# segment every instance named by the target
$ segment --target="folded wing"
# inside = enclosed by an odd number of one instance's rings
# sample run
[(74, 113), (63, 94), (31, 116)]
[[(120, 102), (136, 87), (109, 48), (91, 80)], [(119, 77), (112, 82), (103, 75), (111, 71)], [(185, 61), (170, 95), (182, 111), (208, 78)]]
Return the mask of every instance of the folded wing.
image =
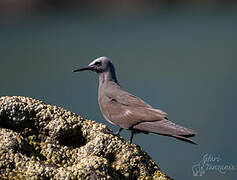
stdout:
[(163, 120), (158, 121), (142, 122), (134, 126), (133, 129), (137, 130), (150, 132), (162, 135), (169, 136), (194, 144), (197, 144), (191, 140), (188, 138), (196, 135), (196, 132), (190, 129), (186, 128), (183, 127), (174, 123), (173, 122), (166, 119), (161, 119)]

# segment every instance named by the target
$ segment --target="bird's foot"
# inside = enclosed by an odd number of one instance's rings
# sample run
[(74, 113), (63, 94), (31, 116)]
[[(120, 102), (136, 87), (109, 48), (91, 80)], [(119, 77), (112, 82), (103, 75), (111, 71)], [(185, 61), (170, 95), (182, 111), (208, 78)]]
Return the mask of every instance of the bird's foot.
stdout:
[(107, 128), (104, 128), (102, 131), (103, 133), (108, 134), (113, 134), (113, 131)]
[(115, 131), (114, 135), (119, 136), (120, 136), (120, 132), (124, 129), (122, 128), (120, 128), (116, 133)]

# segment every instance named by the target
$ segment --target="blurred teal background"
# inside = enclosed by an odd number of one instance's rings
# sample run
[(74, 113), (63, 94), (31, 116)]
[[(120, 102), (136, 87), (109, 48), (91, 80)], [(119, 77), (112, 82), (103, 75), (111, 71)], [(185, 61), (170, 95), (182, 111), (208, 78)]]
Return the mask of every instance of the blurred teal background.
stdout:
[[(169, 113), (169, 119), (179, 124), (196, 130), (198, 134), (194, 139), (199, 145), (195, 146), (166, 137), (155, 135), (136, 135), (133, 141), (150, 155), (163, 171), (173, 178), (178, 179), (199, 179), (203, 180), (236, 179), (237, 175), (237, 169), (222, 174), (217, 171), (207, 171), (203, 176), (193, 177), (192, 166), (200, 162), (204, 154), (208, 153), (221, 158), (220, 164), (237, 166), (237, 160), (236, 156), (237, 148), (236, 140), (237, 134), (236, 130), (237, 122), (236, 116), (237, 82), (237, 4), (207, 5), (177, 5), (161, 6), (157, 5), (143, 8), (121, 10), (89, 8), (85, 9), (67, 8), (49, 8), (23, 13), (18, 10), (16, 14), (8, 13), (2, 13), (0, 20), (0, 75), (1, 79), (0, 96), (9, 96), (16, 95), (27, 96), (41, 100), (54, 105), (60, 106), (88, 118), (107, 125), (115, 131), (117, 127), (112, 126), (103, 119), (97, 103), (97, 88), (98, 84), (96, 74), (87, 72), (72, 73), (73, 69), (89, 64), (95, 58), (105, 56), (110, 57), (115, 66), (119, 82), (124, 89), (143, 99), (154, 107), (159, 108)], [(129, 139), (129, 132), (120, 133), (125, 139)]]

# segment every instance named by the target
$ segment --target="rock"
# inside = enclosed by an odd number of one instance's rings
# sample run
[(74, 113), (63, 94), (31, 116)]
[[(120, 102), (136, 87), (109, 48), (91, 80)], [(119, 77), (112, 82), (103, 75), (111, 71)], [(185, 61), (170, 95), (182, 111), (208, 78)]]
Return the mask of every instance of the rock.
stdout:
[(127, 142), (121, 137), (116, 136), (104, 125), (91, 120), (87, 120), (76, 114), (59, 107), (48, 105), (43, 102), (26, 97), (15, 96), (11, 97), (0, 97), (0, 179), (66, 179), (163, 179), (169, 179), (158, 167), (146, 153), (141, 150), (139, 146)]

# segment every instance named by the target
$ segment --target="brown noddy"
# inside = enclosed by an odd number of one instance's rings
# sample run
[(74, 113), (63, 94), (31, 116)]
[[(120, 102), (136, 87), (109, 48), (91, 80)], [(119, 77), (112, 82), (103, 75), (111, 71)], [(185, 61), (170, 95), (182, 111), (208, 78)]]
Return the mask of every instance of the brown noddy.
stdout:
[(181, 126), (174, 123), (167, 118), (168, 114), (163, 111), (159, 109), (154, 108), (139, 98), (127, 92), (121, 88), (117, 80), (114, 66), (108, 57), (101, 57), (96, 59), (92, 62), (86, 67), (75, 70), (73, 72), (88, 70), (93, 71), (97, 73), (99, 77), (98, 100), (99, 105), (102, 113), (105, 119), (112, 124), (120, 127), (119, 131), (116, 134), (118, 135), (124, 129), (131, 130), (130, 144), (132, 143), (133, 135), (140, 132), (145, 133), (153, 133), (161, 135), (173, 137), (180, 140), (195, 144), (190, 138), (196, 135), (196, 132), (190, 129)]

